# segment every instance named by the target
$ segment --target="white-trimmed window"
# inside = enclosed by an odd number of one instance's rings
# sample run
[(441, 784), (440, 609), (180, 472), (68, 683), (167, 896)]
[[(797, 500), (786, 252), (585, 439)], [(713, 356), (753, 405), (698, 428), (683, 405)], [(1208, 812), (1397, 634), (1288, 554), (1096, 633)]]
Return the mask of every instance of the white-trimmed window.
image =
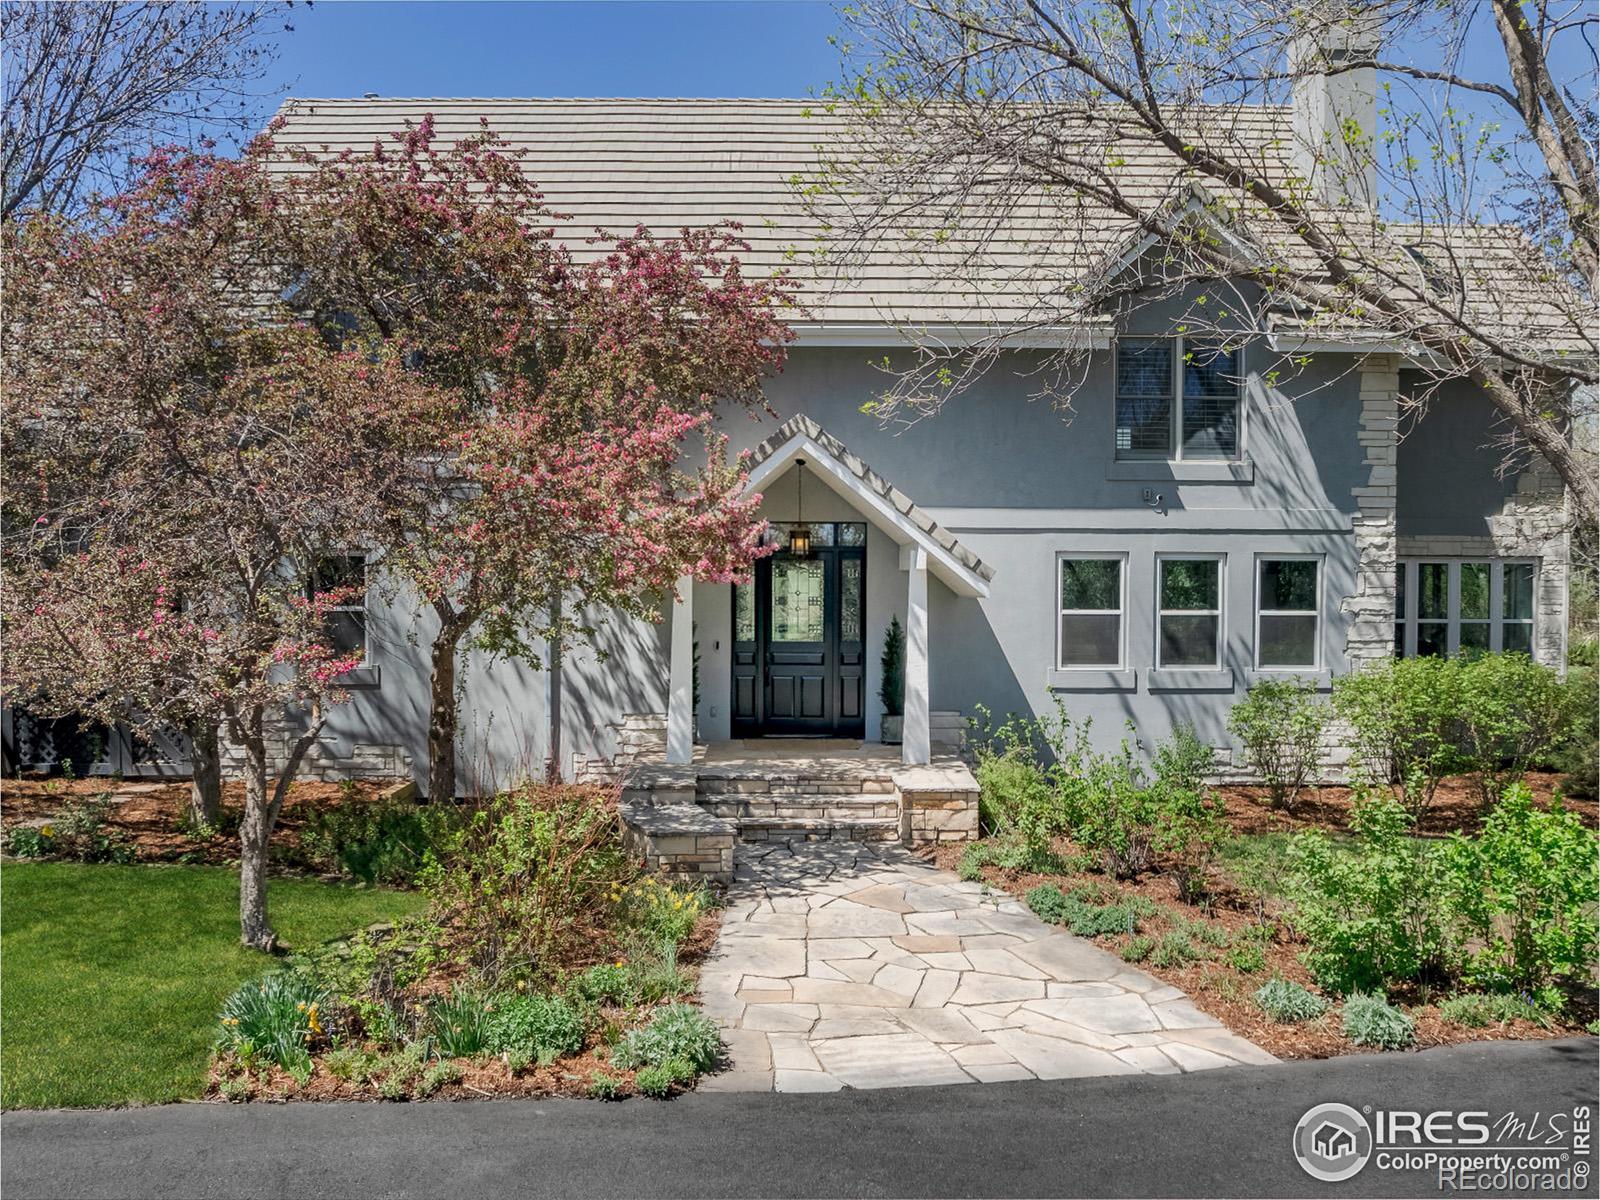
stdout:
[(1256, 667), (1267, 670), (1293, 670), (1316, 669), (1320, 664), (1321, 559), (1314, 556), (1258, 557), (1256, 596)]
[(1157, 641), (1157, 667), (1164, 669), (1214, 669), (1220, 666), (1222, 618), (1222, 559), (1217, 556), (1174, 556), (1157, 557), (1158, 616)]
[(1120, 668), (1123, 660), (1123, 622), (1125, 559), (1121, 556), (1063, 556), (1058, 558), (1058, 668), (1065, 670), (1084, 668)]
[(1239, 457), (1242, 378), (1240, 350), (1197, 338), (1121, 338), (1116, 346), (1115, 415), (1115, 454), (1118, 459), (1147, 460), (1234, 460)]
[(1444, 656), (1506, 650), (1532, 653), (1536, 564), (1532, 562), (1473, 559), (1401, 559), (1397, 565), (1395, 621), (1395, 652), (1397, 657), (1424, 655)]

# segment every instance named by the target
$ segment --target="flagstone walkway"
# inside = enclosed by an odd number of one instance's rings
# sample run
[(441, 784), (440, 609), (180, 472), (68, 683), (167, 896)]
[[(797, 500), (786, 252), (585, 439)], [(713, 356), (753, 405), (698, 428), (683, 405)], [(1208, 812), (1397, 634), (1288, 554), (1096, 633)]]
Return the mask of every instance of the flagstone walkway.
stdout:
[(841, 842), (738, 845), (735, 878), (717, 944), (700, 972), (701, 1004), (723, 1027), (728, 1069), (701, 1082), (702, 1090), (809, 1091), (1136, 1073), (1172, 1073), (1278, 1061), (1195, 1007), (1183, 994), (1087, 941), (1044, 924), (1013, 898), (940, 871), (896, 846)]

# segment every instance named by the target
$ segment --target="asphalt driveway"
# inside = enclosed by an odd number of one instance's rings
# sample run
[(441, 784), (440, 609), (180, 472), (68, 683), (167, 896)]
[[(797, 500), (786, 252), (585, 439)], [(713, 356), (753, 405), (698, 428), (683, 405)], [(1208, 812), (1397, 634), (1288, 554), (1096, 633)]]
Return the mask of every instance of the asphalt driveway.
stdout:
[[(1346, 1183), (1320, 1183), (1303, 1173), (1290, 1154), (1293, 1128), (1307, 1107), (1330, 1100), (1385, 1109), (1472, 1109), (1542, 1121), (1584, 1110), (1592, 1131), (1597, 1083), (1596, 1041), (1585, 1038), (1533, 1043), (1487, 1043), (1412, 1054), (1374, 1055), (1162, 1077), (1144, 1075), (808, 1094), (695, 1094), (670, 1102), (497, 1101), (415, 1104), (180, 1105), (121, 1111), (11, 1113), (0, 1122), (4, 1192), (9, 1200), (43, 1197), (304, 1197), (783, 1196), (1439, 1196), (1437, 1172), (1367, 1169)], [(1523, 1182), (1479, 1194), (1594, 1195), (1593, 1133), (1588, 1148), (1568, 1161), (1585, 1169), (1582, 1190), (1546, 1191)]]

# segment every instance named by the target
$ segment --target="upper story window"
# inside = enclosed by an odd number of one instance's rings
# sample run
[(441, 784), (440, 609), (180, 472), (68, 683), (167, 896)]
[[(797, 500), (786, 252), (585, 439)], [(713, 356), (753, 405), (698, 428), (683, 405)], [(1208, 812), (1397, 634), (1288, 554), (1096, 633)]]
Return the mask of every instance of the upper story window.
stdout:
[(346, 593), (339, 604), (331, 606), (328, 612), (327, 633), (331, 648), (340, 653), (360, 652), (365, 658), (367, 650), (367, 562), (365, 556), (357, 554), (343, 554), (325, 557), (318, 564), (308, 588), (309, 592), (315, 594), (337, 591)]
[(1122, 663), (1123, 632), (1122, 628), (1124, 560), (1120, 557), (1061, 557), (1059, 561), (1059, 634), (1058, 665), (1061, 669), (1090, 668), (1120, 668)]
[(1533, 651), (1535, 563), (1488, 560), (1438, 560), (1402, 559), (1397, 565), (1395, 623), (1395, 656), (1472, 654), (1487, 651)]
[(1242, 380), (1239, 351), (1197, 338), (1123, 338), (1116, 345), (1116, 379), (1115, 454), (1120, 459), (1192, 460), (1229, 460), (1238, 459)]

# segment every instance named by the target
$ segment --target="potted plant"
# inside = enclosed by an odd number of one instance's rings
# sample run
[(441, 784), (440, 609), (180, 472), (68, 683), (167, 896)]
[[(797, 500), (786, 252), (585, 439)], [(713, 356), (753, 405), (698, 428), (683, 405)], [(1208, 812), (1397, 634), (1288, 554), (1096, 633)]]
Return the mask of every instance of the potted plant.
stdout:
[(904, 658), (905, 646), (904, 631), (897, 617), (892, 617), (887, 630), (881, 659), (882, 677), (879, 694), (883, 709), (881, 740), (888, 745), (902, 742), (904, 695)]

